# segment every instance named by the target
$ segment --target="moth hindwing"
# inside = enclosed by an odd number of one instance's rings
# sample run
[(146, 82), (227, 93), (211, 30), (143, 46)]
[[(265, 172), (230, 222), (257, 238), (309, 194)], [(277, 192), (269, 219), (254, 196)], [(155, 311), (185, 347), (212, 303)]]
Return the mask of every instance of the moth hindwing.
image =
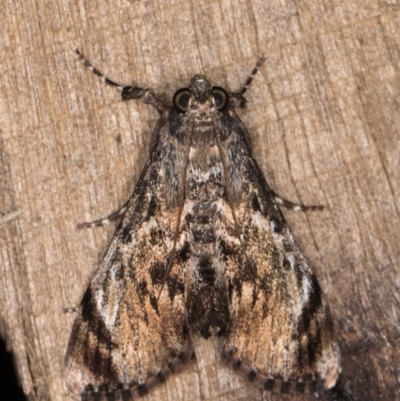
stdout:
[[(248, 132), (234, 110), (245, 103), (244, 93), (264, 59), (260, 60), (240, 93), (228, 93), (221, 87), (212, 87), (204, 76), (194, 75), (188, 88), (178, 89), (173, 98), (171, 107), (165, 107), (152, 90), (129, 86), (123, 87), (105, 77), (77, 51), (84, 64), (107, 83), (119, 89), (124, 100), (137, 98), (156, 107), (161, 115), (152, 135), (149, 157), (134, 191), (124, 208), (113, 214), (112, 218), (123, 215), (114, 236), (83, 297), (79, 313), (74, 323), (65, 359), (67, 384), (70, 390), (88, 401), (112, 399), (130, 400), (142, 395), (194, 361), (196, 354), (191, 340), (196, 332), (205, 338), (218, 335), (222, 342), (222, 361), (261, 389), (285, 392), (307, 392), (328, 389), (334, 386), (341, 370), (339, 350), (334, 338), (331, 320), (317, 280), (285, 221), (277, 203), (302, 210), (321, 208), (295, 205), (278, 197), (270, 188), (251, 152)], [(108, 220), (103, 220), (82, 226), (101, 224)]]

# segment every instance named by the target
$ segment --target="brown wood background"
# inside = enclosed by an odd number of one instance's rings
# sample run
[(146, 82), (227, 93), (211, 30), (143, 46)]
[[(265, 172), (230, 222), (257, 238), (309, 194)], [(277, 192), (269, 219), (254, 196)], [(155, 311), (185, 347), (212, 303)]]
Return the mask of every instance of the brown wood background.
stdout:
[[(117, 0), (101, 2), (77, 0), (3, 0), (1, 13), (0, 110), (0, 310), (15, 357), (24, 390), (31, 400), (71, 400), (63, 381), (63, 358), (74, 315), (62, 313), (64, 307), (78, 304), (116, 226), (80, 231), (75, 230), (76, 223), (105, 216), (123, 204), (129, 196), (147, 156), (150, 133), (157, 119), (157, 112), (139, 102), (122, 103), (115, 89), (105, 86), (78, 62), (73, 50), (78, 47), (110, 77), (122, 83), (152, 87), (168, 101), (174, 90), (187, 84), (194, 73), (204, 73), (216, 84), (237, 91), (260, 55), (269, 56), (247, 95), (248, 108), (240, 113), (251, 134), (255, 154), (274, 190), (292, 201), (326, 204), (326, 211), (305, 214), (283, 211), (315, 270), (332, 310), (343, 355), (343, 385), (355, 400), (400, 400), (399, 306), (400, 302), (400, 221), (399, 217), (400, 145), (399, 65), (400, 61), (400, 7), (396, 0), (245, 0), (172, 1), (166, 0)], [(219, 365), (212, 342), (200, 341), (197, 352), (199, 360), (197, 366), (171, 380), (144, 400), (286, 400), (292, 398), (259, 392)], [(339, 395), (331, 395), (330, 399), (345, 399)]]

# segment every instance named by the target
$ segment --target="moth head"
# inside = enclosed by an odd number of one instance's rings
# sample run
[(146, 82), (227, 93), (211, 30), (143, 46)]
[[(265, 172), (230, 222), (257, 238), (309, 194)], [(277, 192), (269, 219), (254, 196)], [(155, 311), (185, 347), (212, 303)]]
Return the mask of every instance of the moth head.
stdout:
[(206, 103), (208, 101), (213, 99), (216, 108), (220, 111), (224, 109), (229, 104), (229, 96), (225, 89), (216, 86), (212, 87), (208, 80), (203, 75), (197, 75), (192, 78), (189, 88), (181, 88), (173, 95), (173, 105), (177, 111), (183, 113), (187, 111), (189, 107), (191, 98), (193, 103), (196, 102), (202, 104)]

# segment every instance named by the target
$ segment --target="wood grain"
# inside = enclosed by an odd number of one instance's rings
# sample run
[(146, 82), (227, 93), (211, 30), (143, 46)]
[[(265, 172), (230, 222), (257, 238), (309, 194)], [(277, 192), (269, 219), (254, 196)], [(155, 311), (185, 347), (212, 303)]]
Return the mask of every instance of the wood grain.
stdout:
[[(281, 195), (294, 201), (326, 204), (326, 211), (304, 214), (284, 213), (313, 266), (331, 306), (343, 355), (343, 386), (359, 400), (400, 400), (399, 287), (400, 233), (399, 226), (400, 172), (399, 107), (400, 11), (396, 2), (369, 0), (335, 1), (219, 0), (198, 1), (126, 0), (93, 2), (58, 0), (35, 2), (3, 1), (0, 74), (0, 250), (0, 316), (4, 320), (24, 390), (30, 400), (71, 400), (63, 380), (63, 358), (74, 315), (62, 313), (64, 307), (78, 305), (93, 271), (106, 248), (115, 227), (76, 231), (76, 223), (102, 217), (121, 206), (130, 195), (146, 158), (151, 130), (157, 118), (156, 112), (139, 102), (122, 103), (116, 91), (104, 85), (79, 64), (73, 48), (79, 47), (97, 67), (119, 82), (151, 87), (168, 102), (175, 89), (185, 86), (194, 73), (204, 73), (215, 84), (237, 91), (262, 53), (268, 58), (247, 95), (248, 107), (240, 114), (251, 133), (255, 153), (272, 187)], [(261, 393), (219, 365), (212, 341), (198, 340), (198, 365), (156, 390), (144, 400), (285, 400), (291, 397)], [(338, 393), (324, 398), (346, 399)]]

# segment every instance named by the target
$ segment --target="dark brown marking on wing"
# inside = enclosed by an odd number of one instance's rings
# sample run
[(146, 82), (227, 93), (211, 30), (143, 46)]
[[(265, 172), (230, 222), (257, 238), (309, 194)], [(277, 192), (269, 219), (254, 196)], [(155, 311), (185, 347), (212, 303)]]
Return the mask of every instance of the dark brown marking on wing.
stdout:
[(299, 393), (304, 393), (305, 391), (305, 382), (301, 381), (302, 382), (296, 382), (295, 387), (295, 391)]
[(107, 401), (116, 401), (116, 396), (115, 392), (107, 392), (105, 395)]
[(131, 243), (133, 238), (132, 236), (133, 232), (131, 227), (129, 226), (131, 225), (126, 225), (122, 231), (121, 234), (121, 239), (123, 243)]
[(166, 268), (165, 264), (157, 262), (151, 266), (150, 265), (149, 272), (153, 286), (163, 284), (164, 280), (165, 280)]
[(283, 257), (283, 261), (282, 265), (283, 269), (285, 272), (289, 272), (291, 268), (291, 265), (289, 261), (286, 256)]
[(150, 201), (148, 205), (148, 208), (147, 219), (151, 219), (150, 218), (155, 216), (158, 206), (156, 201), (154, 197), (151, 197)]
[(143, 396), (147, 394), (148, 394), (148, 389), (145, 383), (143, 384), (139, 384), (137, 387), (137, 391), (138, 389), (139, 396)]
[(121, 395), (122, 401), (131, 401), (132, 397), (131, 396), (131, 391), (129, 390), (121, 390)]
[(255, 264), (253, 260), (248, 256), (246, 256), (245, 259), (243, 266), (241, 270), (241, 279), (243, 282), (252, 281), (256, 278), (257, 274), (257, 269)]
[(286, 394), (290, 392), (291, 382), (289, 381), (283, 381), (282, 380), (280, 389), (281, 393)]
[[(321, 352), (323, 346), (321, 342), (322, 340), (319, 326), (311, 325), (311, 323), (316, 321), (316, 314), (320, 313), (322, 306), (321, 291), (314, 273), (311, 277), (311, 289), (308, 302), (303, 309), (301, 317), (299, 320), (303, 322), (304, 326), (304, 331), (308, 334), (307, 351), (306, 353), (307, 357), (307, 363), (311, 366), (313, 366), (317, 360)], [(326, 329), (334, 329), (328, 326)], [(330, 321), (327, 322), (329, 326)]]
[(184, 291), (184, 282), (182, 277), (181, 277), (172, 276), (168, 277), (167, 282), (169, 292), (169, 296), (171, 300), (172, 301), (176, 295), (182, 294)]
[(149, 236), (149, 242), (152, 246), (156, 246), (162, 243), (164, 233), (160, 229), (156, 228), (152, 228), (150, 231)]
[(257, 371), (253, 369), (251, 369), (248, 374), (247, 377), (248, 381), (251, 382), (255, 380), (253, 379), (255, 379), (257, 375)]
[(150, 295), (150, 303), (153, 308), (157, 314), (159, 317), (160, 315), (158, 305), (158, 300), (156, 296), (152, 295)]
[(239, 369), (242, 363), (243, 362), (239, 359), (238, 359), (233, 363), (232, 368), (234, 370), (235, 370)]
[(267, 379), (264, 383), (264, 389), (268, 391), (272, 391), (274, 388), (275, 384), (275, 380), (273, 379)]
[(185, 241), (185, 242), (182, 248), (178, 250), (177, 255), (176, 262), (179, 263), (185, 263), (190, 258), (191, 254), (191, 250), (189, 242)]
[(229, 244), (223, 239), (221, 239), (219, 243), (220, 243), (221, 253), (224, 257), (224, 261), (226, 261), (227, 258), (231, 256), (236, 256), (238, 252), (238, 247), (236, 246), (232, 246)]
[(281, 216), (277, 216), (276, 215), (272, 216), (269, 216), (270, 221), (271, 219), (273, 232), (278, 234), (282, 233), (283, 229), (285, 226), (285, 222)]
[[(118, 379), (117, 372), (113, 369), (110, 356), (112, 346), (113, 346), (111, 333), (104, 323), (94, 303), (91, 288), (89, 287), (86, 291), (81, 303), (82, 307), (81, 315), (82, 321), (87, 322), (89, 331), (86, 341), (89, 341), (89, 332), (98, 340), (94, 347), (92, 343), (84, 348), (84, 362), (87, 369), (99, 378), (106, 378), (107, 382), (116, 383)], [(80, 324), (74, 324), (73, 333), (76, 335), (72, 337), (77, 341), (81, 341), (79, 336)], [(74, 342), (71, 342), (70, 347), (74, 349), (75, 345)]]
[(261, 208), (260, 201), (259, 203), (258, 197), (255, 193), (252, 198), (252, 204), (251, 202), (252, 209), (254, 212), (258, 212), (262, 213)]

